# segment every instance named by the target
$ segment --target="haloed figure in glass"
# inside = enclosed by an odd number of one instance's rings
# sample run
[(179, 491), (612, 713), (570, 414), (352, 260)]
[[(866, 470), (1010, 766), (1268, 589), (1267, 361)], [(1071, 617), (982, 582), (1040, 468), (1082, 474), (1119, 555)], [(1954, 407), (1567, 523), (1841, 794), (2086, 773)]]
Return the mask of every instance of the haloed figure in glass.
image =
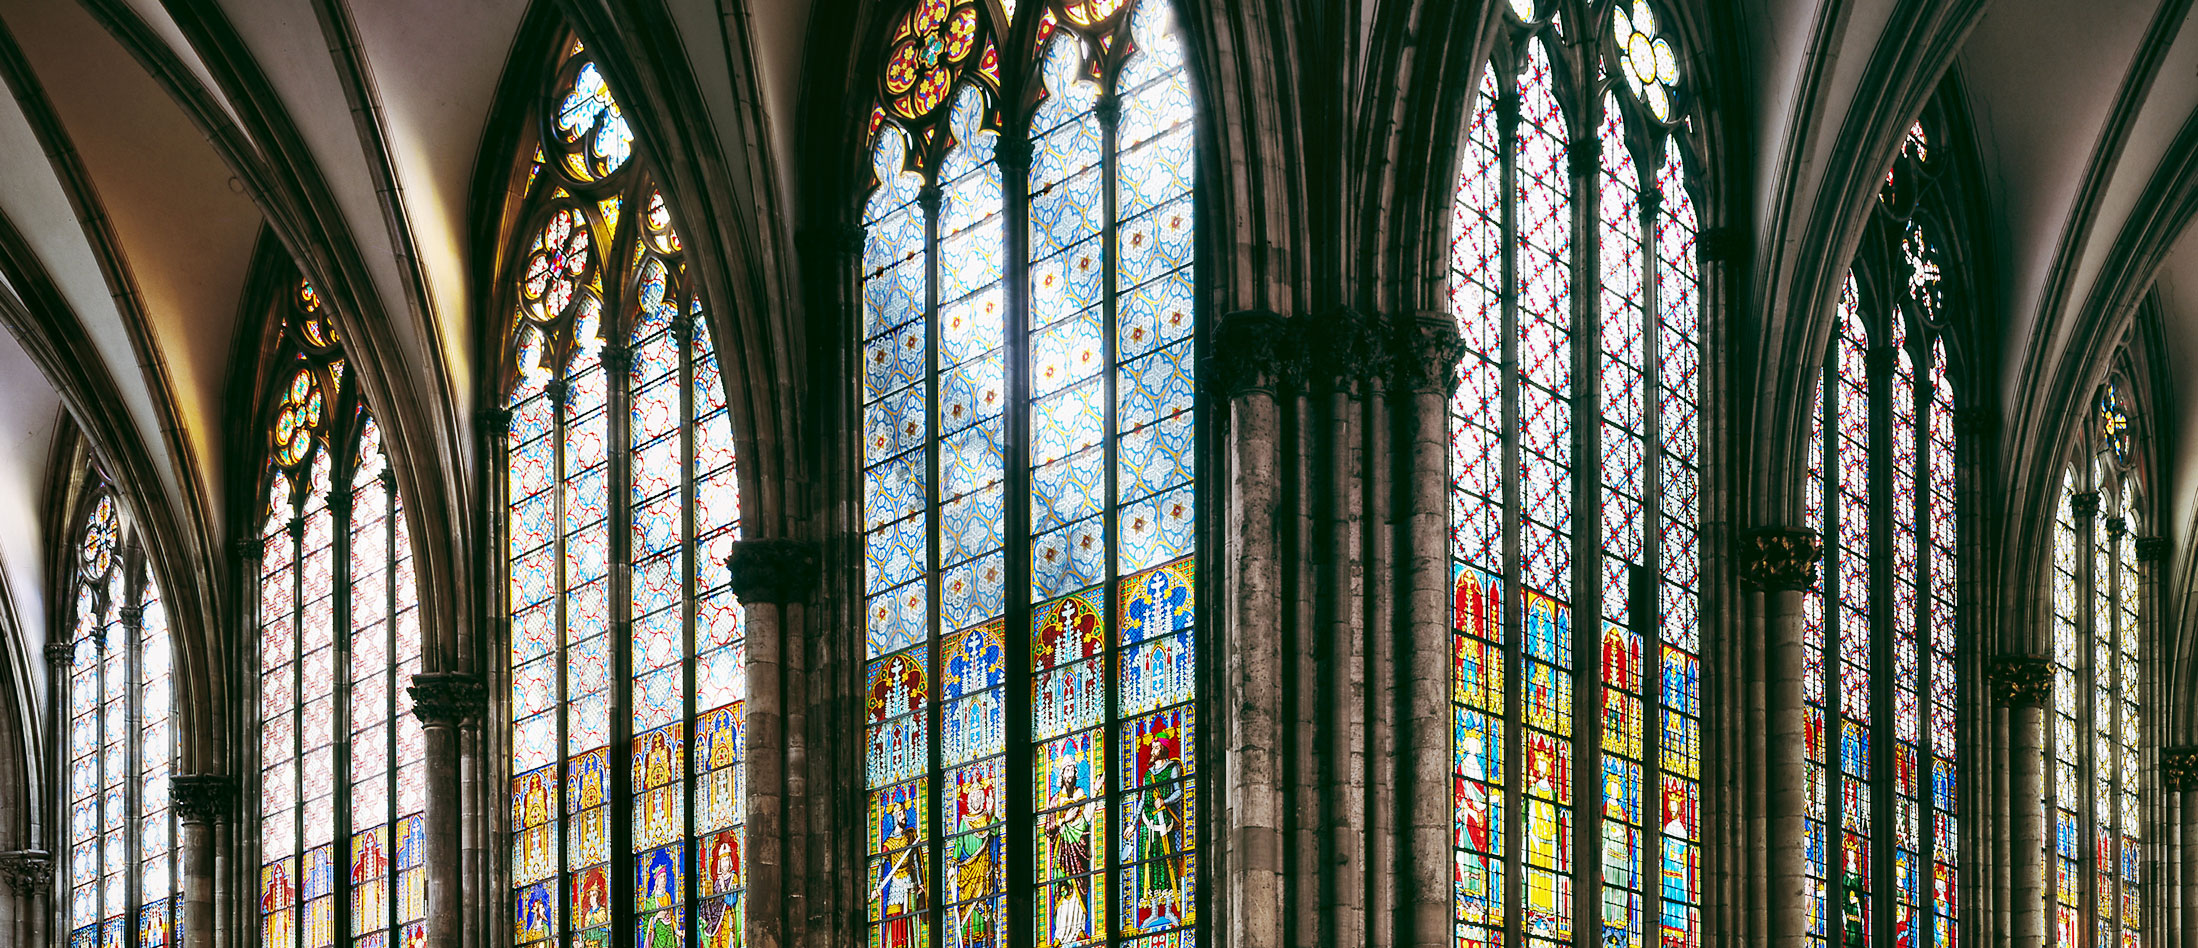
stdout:
[(863, 506), (868, 918), (870, 944), (892, 948), (1189, 944), (1194, 935), (1196, 769), (1199, 510), (1195, 248), (1196, 112), (1184, 38), (1169, 0), (916, 0), (887, 29), (869, 140), (860, 305)]

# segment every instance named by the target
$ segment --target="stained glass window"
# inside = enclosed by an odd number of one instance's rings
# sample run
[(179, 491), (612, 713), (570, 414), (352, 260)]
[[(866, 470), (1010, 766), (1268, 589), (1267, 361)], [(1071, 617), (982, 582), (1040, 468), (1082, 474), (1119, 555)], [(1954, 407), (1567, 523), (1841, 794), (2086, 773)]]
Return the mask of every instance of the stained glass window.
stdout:
[[(1052, 0), (998, 8), (978, 0), (927, 0), (893, 25), (871, 130), (874, 185), (865, 203), (862, 289), (868, 855), (868, 941), (875, 948), (1003, 946), (1017, 930), (1039, 946), (1189, 944), (1197, 883), (1194, 683), (1197, 513), (1193, 275), (1194, 113), (1183, 39), (1165, 0)], [(1010, 893), (1028, 894), (1029, 917), (1009, 917)], [(1026, 28), (1012, 33), (999, 13), (1023, 16)]]
[(1933, 173), (1926, 135), (1920, 123), (1911, 131), (1886, 185), (1863, 252), (1842, 286), (1812, 418), (1804, 506), (1807, 525), (1827, 539), (1820, 574), (1803, 602), (1809, 936), (1816, 945), (1954, 945), (1958, 919), (1956, 731), (1958, 602), (1955, 404), (1943, 318), (1942, 256), (1927, 198)]
[(260, 586), (260, 913), (266, 948), (414, 945), (424, 938), (425, 903), (423, 737), (406, 688), (420, 668), (421, 644), (411, 546), (402, 503), (387, 466), (380, 429), (347, 373), (338, 332), (311, 285), (300, 281), (275, 310), (282, 353), (271, 396)]
[(578, 42), (566, 43), (544, 100), (543, 141), (528, 143), (505, 284), (503, 404), (508, 410), (501, 470), (502, 610), (509, 618), (511, 870), (515, 944), (736, 948), (744, 942), (746, 663), (743, 616), (723, 565), (741, 531), (733, 429), (707, 311), (664, 196), (601, 67)]
[(2138, 809), (2142, 679), (2142, 572), (2135, 551), (2143, 508), (2130, 403), (2118, 376), (2101, 387), (2077, 457), (2064, 469), (2052, 545), (2052, 711), (2048, 717), (2046, 763), (2055, 945), (2134, 947), (2144, 942), (2141, 814)]
[[(1699, 431), (1700, 288), (1688, 101), (1671, 38), (1648, 2), (1622, 3), (1586, 26), (1600, 41), (1580, 48), (1559, 41), (1556, 4), (1514, 0), (1505, 36), (1471, 101), (1454, 200), (1450, 300), (1466, 349), (1450, 406), (1452, 559), (1455, 588), (1453, 731), (1455, 942), (1462, 946), (1700, 943)], [(1586, 95), (1566, 77), (1600, 69), (1602, 80)], [(1592, 177), (1575, 176), (1576, 158), (1599, 155)]]
[(181, 911), (175, 850), (176, 824), (169, 803), (169, 781), (176, 763), (171, 646), (165, 609), (138, 539), (130, 533), (115, 496), (102, 486), (90, 494), (74, 543), (74, 607), (66, 688), (68, 719), (66, 914), (70, 948), (163, 948), (176, 944)]

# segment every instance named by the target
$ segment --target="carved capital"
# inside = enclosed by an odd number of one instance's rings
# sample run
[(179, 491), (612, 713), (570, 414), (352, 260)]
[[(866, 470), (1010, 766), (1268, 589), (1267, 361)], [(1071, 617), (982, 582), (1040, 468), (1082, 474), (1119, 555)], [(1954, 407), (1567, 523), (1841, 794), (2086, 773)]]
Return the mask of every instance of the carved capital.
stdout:
[(2050, 687), (2050, 666), (2045, 657), (2013, 654), (2003, 654), (1996, 657), (1991, 669), (1991, 689), (1996, 704), (2009, 708), (2040, 708), (2047, 700)]
[(1568, 150), (1568, 170), (1571, 176), (1576, 179), (1584, 178), (1592, 181), (1594, 176), (1601, 170), (1601, 141), (1598, 137), (1572, 143)]
[(211, 824), (229, 817), (233, 811), (236, 790), (234, 782), (227, 775), (214, 774), (177, 775), (171, 779), (171, 799), (180, 820), (186, 823)]
[(2118, 516), (2108, 518), (2105, 522), (2105, 526), (2109, 535), (2118, 537), (2126, 533), (2127, 522), (2125, 518)]
[(1395, 321), (1392, 334), (1393, 353), (1390, 362), (1394, 388), (1401, 391), (1448, 394), (1455, 388), (1457, 381), (1457, 365), (1464, 351), (1464, 345), (1454, 318), (1446, 313), (1421, 312)]
[(631, 352), (627, 346), (617, 343), (604, 345), (600, 353), (600, 358), (608, 377), (614, 380), (624, 378), (631, 368)]
[(2160, 764), (2162, 785), (2165, 790), (2172, 792), (2183, 792), (2198, 791), (2198, 746), (2186, 746), (2163, 747), (2160, 752)]
[(122, 606), (118, 611), (119, 616), (125, 628), (135, 631), (141, 631), (143, 627), (144, 606), (142, 604)]
[(1815, 530), (1771, 527), (1748, 531), (1739, 538), (1739, 562), (1743, 580), (1760, 589), (1776, 591), (1793, 591), (1805, 589), (1816, 580), (1818, 562), (1822, 559), (1821, 537)]
[(819, 545), (809, 541), (775, 538), (736, 541), (732, 546), (725, 564), (730, 576), (732, 592), (746, 603), (790, 603), (808, 598), (816, 587), (819, 575)]
[(2155, 564), (2165, 562), (2170, 555), (2171, 547), (2169, 538), (2158, 536), (2136, 537), (2135, 544), (2135, 555), (2141, 563)]
[(507, 431), (510, 423), (511, 413), (507, 408), (497, 406), (480, 409), (476, 412), (475, 423), (482, 432), (501, 435)]
[(4, 876), (12, 889), (19, 896), (34, 896), (50, 885), (53, 871), (53, 861), (50, 853), (40, 850), (18, 850), (0, 853), (0, 876)]
[(1307, 328), (1306, 367), (1309, 378), (1317, 384), (1329, 385), (1340, 390), (1354, 389), (1362, 382), (1382, 376), (1386, 372), (1389, 354), (1380, 320), (1345, 307), (1313, 319)]
[[(1027, 173), (1033, 152), (1033, 148), (1029, 137), (1020, 135), (1002, 136), (997, 140), (994, 147), (994, 155), (1011, 180)], [(1111, 97), (1101, 102), (1110, 101)]]
[(1274, 393), (1297, 384), (1302, 378), (1302, 348), (1289, 321), (1272, 312), (1249, 310), (1226, 314), (1221, 320), (1215, 335), (1212, 376), (1225, 396), (1232, 398), (1256, 392)]
[(256, 533), (252, 535), (235, 537), (231, 541), (231, 556), (241, 564), (247, 564), (259, 561), (264, 553), (264, 538)]
[(2072, 494), (2069, 499), (2070, 511), (2073, 517), (2080, 519), (2094, 517), (2098, 514), (2100, 502), (2100, 496), (2096, 491)]
[(470, 674), (449, 672), (415, 674), (408, 691), (414, 702), (414, 715), (426, 726), (455, 727), (470, 719), (477, 719), (485, 713), (487, 693), (485, 687), (478, 677)]
[(50, 665), (67, 666), (73, 661), (74, 651), (74, 643), (63, 641), (54, 641), (47, 644), (44, 648), (44, 654)]

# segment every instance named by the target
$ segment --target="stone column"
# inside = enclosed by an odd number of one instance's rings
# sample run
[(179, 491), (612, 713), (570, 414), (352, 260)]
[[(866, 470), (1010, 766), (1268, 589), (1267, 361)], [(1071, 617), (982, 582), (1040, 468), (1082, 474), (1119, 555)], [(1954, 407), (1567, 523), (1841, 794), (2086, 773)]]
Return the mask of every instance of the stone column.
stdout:
[(1221, 446), (1225, 457), (1225, 562), (1216, 566), (1225, 579), (1221, 590), (1223, 625), (1224, 780), (1221, 889), (1226, 943), (1236, 948), (1279, 948), (1283, 934), (1282, 689), (1281, 624), (1285, 621), (1279, 536), (1282, 431), (1277, 392), (1294, 386), (1298, 347), (1287, 322), (1269, 311), (1242, 311), (1228, 314), (1217, 325), (1214, 374), (1228, 407)]
[(1804, 679), (1805, 658), (1801, 627), (1803, 592), (1815, 581), (1822, 552), (1820, 536), (1813, 530), (1770, 527), (1753, 530), (1741, 536), (1738, 560), (1743, 580), (1762, 592), (1764, 623), (1765, 726), (1764, 775), (1767, 799), (1763, 801), (1767, 838), (1765, 912), (1770, 944), (1779, 948), (1801, 948), (1807, 943), (1809, 903), (1806, 855), (1807, 776)]
[(2046, 929), (2046, 832), (2043, 792), (2044, 706), (2050, 694), (2050, 665), (2044, 657), (2012, 654), (1999, 656), (1993, 664), (1991, 686), (1995, 704), (2008, 711), (2009, 747), (2008, 815), (2011, 913), (2010, 948), (2044, 948)]
[(235, 783), (222, 774), (178, 775), (171, 780), (171, 798), (179, 823), (179, 889), (182, 900), (182, 924), (186, 939), (181, 948), (210, 948), (214, 945), (215, 847), (219, 824), (229, 819), (235, 800)]
[(1452, 942), (1455, 804), (1452, 798), (1452, 728), (1450, 665), (1453, 631), (1448, 484), (1449, 437), (1447, 407), (1463, 345), (1454, 318), (1444, 313), (1419, 313), (1398, 322), (1393, 391), (1407, 399), (1409, 441), (1405, 446), (1405, 560), (1401, 565), (1405, 603), (1397, 652), (1405, 664), (1387, 684), (1400, 692), (1396, 763), (1402, 893), (1400, 945), (1447, 946)]
[(2168, 795), (2168, 812), (2174, 814), (2178, 823), (2177, 844), (2179, 860), (2178, 890), (2172, 901), (2177, 914), (2177, 944), (2188, 944), (2198, 937), (2198, 746), (2162, 747), (2160, 754), (2160, 773), (2163, 792)]
[(416, 714), (424, 729), (424, 772), (426, 776), (425, 845), (427, 905), (426, 931), (428, 948), (459, 948), (464, 934), (464, 869), (462, 859), (462, 830), (463, 804), (460, 781), (460, 728), (464, 723), (482, 716), (486, 702), (486, 689), (476, 676), (458, 671), (415, 674), (409, 690)]
[(49, 888), (53, 871), (53, 861), (50, 853), (40, 850), (0, 851), (0, 876), (8, 881), (12, 898), (12, 919), (0, 919), (0, 932), (12, 932), (17, 944), (29, 946), (42, 944), (41, 919), (48, 914), (43, 896)]
[(743, 856), (746, 885), (745, 931), (747, 948), (781, 948), (791, 928), (785, 897), (786, 833), (785, 648), (786, 630), (794, 627), (789, 612), (812, 595), (818, 580), (819, 551), (814, 543), (789, 539), (755, 539), (735, 542), (726, 560), (732, 590), (744, 606), (748, 663), (744, 704), (745, 724), (746, 845)]

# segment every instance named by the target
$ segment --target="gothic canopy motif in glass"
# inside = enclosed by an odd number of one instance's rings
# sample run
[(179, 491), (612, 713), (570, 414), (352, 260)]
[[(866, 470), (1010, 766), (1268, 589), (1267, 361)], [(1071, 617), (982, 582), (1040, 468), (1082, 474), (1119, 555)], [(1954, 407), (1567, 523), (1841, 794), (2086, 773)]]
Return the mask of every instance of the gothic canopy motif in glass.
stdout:
[(736, 948), (745, 943), (745, 829), (746, 655), (743, 615), (723, 566), (741, 527), (733, 429), (708, 310), (664, 192), (600, 61), (578, 41), (566, 42), (546, 83), (514, 188), (519, 192), (499, 290), (505, 344), (497, 400), (506, 414), (493, 493), (499, 500), (500, 612), (509, 617), (510, 816), (513, 944)]
[(868, 941), (875, 948), (1006, 945), (1018, 930), (1040, 946), (1190, 944), (1198, 892), (1195, 651), (1198, 646), (1196, 336), (1193, 266), (1195, 115), (1183, 37), (1167, 0), (918, 0), (891, 26), (869, 133), (873, 179), (862, 210), (863, 468)]
[[(1661, 8), (1644, 0), (1610, 6), (1512, 0), (1502, 37), (1469, 102), (1453, 205), (1449, 303), (1465, 344), (1450, 408), (1451, 550), (1455, 588), (1453, 679), (1454, 935), (1458, 945), (1698, 945), (1701, 925), (1700, 432), (1702, 319), (1690, 88), (1678, 36)], [(1592, 838), (1602, 854), (1577, 851)]]

